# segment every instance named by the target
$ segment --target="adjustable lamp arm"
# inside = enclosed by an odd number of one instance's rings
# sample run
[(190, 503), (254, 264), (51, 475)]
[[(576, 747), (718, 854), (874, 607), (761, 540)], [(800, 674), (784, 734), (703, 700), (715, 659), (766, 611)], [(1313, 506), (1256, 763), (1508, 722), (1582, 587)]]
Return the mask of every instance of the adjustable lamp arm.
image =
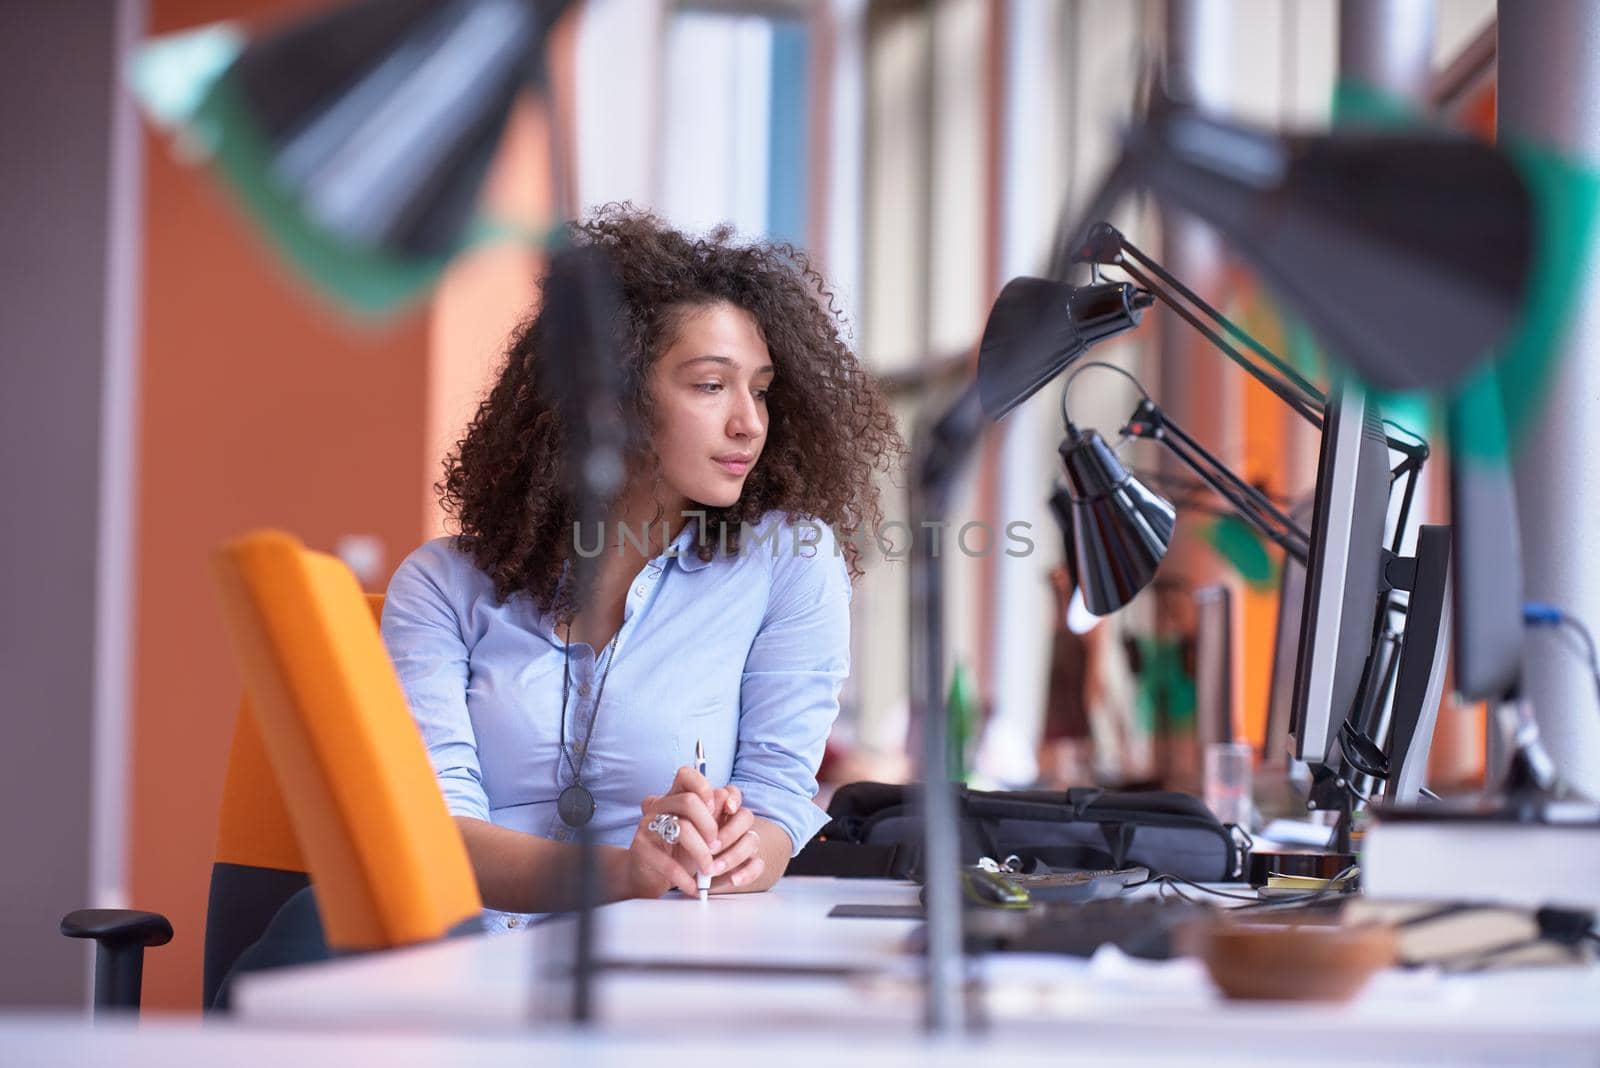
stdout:
[(1160, 441), (1211, 489), (1224, 499), (1258, 532), (1304, 565), (1309, 555), (1310, 535), (1260, 490), (1245, 482), (1166, 415), (1132, 374), (1119, 366), (1101, 361), (1090, 361), (1082, 364), (1069, 375), (1063, 389), (1061, 401), (1061, 417), (1070, 441), (1078, 440), (1079, 432), (1070, 415), (1069, 404), (1071, 388), (1078, 376), (1091, 369), (1107, 370), (1123, 376), (1139, 391), (1142, 399), (1122, 431), (1124, 435)]
[[(1111, 224), (1103, 222), (1096, 224), (1074, 258), (1080, 262), (1117, 267), (1169, 307), (1216, 346), (1222, 352), (1319, 430), (1323, 424), (1322, 412), (1327, 396), (1280, 358), (1224, 316), (1136, 246)], [(1264, 367), (1235, 348), (1223, 335), (1201, 320), (1183, 301), (1193, 306), (1269, 366)]]
[(1239, 478), (1219, 459), (1208, 451), (1168, 417), (1160, 407), (1146, 396), (1141, 402), (1123, 429), (1126, 435), (1159, 441), (1212, 489), (1227, 501), (1256, 531), (1276, 544), (1300, 563), (1306, 563), (1309, 553), (1309, 534), (1259, 490)]
[[(1326, 395), (1277, 355), (1214, 308), (1109, 223), (1097, 223), (1073, 258), (1079, 262), (1118, 267), (1141, 287), (1170, 308), (1223, 353), (1318, 430), (1323, 429)], [(1405, 473), (1420, 467), (1430, 454), (1426, 441), (1411, 434), (1412, 441), (1387, 432), (1387, 445), (1406, 457)], [(1230, 342), (1229, 336), (1257, 358), (1253, 359)]]

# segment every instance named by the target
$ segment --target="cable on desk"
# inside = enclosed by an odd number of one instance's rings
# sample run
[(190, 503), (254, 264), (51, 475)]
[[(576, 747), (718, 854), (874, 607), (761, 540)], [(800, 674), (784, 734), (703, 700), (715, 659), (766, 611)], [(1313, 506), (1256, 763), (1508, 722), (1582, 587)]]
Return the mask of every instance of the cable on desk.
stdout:
[(1262, 901), (1256, 906), (1268, 911), (1277, 908), (1288, 909), (1310, 905), (1335, 892), (1343, 892), (1338, 890), (1341, 882), (1355, 875), (1359, 865), (1352, 863), (1337, 873), (1320, 888), (1304, 896)]
[(1123, 889), (1131, 890), (1150, 885), (1156, 885), (1158, 894), (1164, 897), (1169, 890), (1179, 898), (1190, 903), (1199, 903), (1198, 899), (1190, 896), (1181, 889), (1178, 884), (1190, 887), (1203, 893), (1217, 897), (1246, 902), (1245, 908), (1274, 909), (1308, 905), (1331, 893), (1339, 882), (1352, 874), (1357, 866), (1352, 864), (1339, 872), (1322, 887), (1301, 896), (1264, 900), (1257, 896), (1212, 888), (1183, 877), (1169, 874), (1153, 875), (1138, 883), (1130, 884)]
[[(1542, 945), (1566, 946), (1582, 951), (1583, 943), (1590, 938), (1600, 943), (1600, 935), (1594, 931), (1595, 913), (1587, 910), (1544, 907), (1534, 912), (1538, 933), (1531, 938), (1514, 940), (1474, 951), (1462, 953), (1433, 962), (1446, 972), (1468, 973), (1487, 970), (1496, 966), (1502, 957), (1517, 951)], [(1458, 906), (1459, 911), (1469, 911), (1472, 906)], [(1414, 917), (1411, 923), (1422, 918)]]

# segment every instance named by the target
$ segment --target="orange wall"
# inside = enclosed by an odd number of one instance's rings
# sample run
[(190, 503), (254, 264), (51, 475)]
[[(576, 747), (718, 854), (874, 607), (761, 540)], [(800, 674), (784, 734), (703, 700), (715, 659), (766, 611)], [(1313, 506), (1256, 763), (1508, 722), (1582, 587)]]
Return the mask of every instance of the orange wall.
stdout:
[[(1266, 734), (1279, 601), (1276, 585), (1266, 590), (1253, 589), (1242, 583), (1238, 649), (1235, 721), (1245, 739), (1260, 747)], [(1233, 368), (1221, 353), (1212, 353), (1224, 373), (1243, 377), (1244, 449), (1240, 473), (1245, 480), (1280, 495), (1288, 492), (1286, 452), (1287, 425), (1298, 418), (1270, 390)], [(1286, 349), (1278, 322), (1259, 287), (1243, 283), (1238, 286), (1234, 307), (1227, 310), (1231, 317), (1271, 351), (1282, 354)], [(1273, 558), (1283, 567), (1283, 553), (1272, 547)]]
[[(348, 326), (313, 301), (269, 258), (207, 174), (175, 164), (166, 142), (147, 133), (145, 140), (142, 361), (129, 887), (131, 903), (170, 915), (175, 941), (147, 955), (144, 1003), (158, 1010), (198, 1006), (206, 896), (223, 767), (240, 688), (206, 568), (207, 555), (222, 539), (251, 527), (270, 525), (293, 530), (314, 547), (329, 549), (341, 533), (367, 533), (383, 540), (387, 571), (419, 541), (426, 523), (417, 492), (424, 453), (426, 326), (420, 310), (384, 330)], [(153, 1), (149, 12), (152, 35), (218, 18), (288, 13), (315, 3)]]
[[(430, 517), (429, 536), (445, 532), (444, 518), (432, 486), (442, 474), (441, 459), (453, 448), (485, 392), (490, 388), (513, 329), (535, 305), (538, 291), (535, 283), (544, 263), (537, 249), (521, 243), (503, 242), (463, 254), (445, 271), (431, 303), (428, 337), (429, 361), (424, 456), (426, 478), (418, 481), (424, 512)], [(483, 193), (484, 210), (504, 221), (532, 229), (550, 219), (552, 193), (547, 170), (549, 127), (544, 106), (527, 97), (514, 110)]]

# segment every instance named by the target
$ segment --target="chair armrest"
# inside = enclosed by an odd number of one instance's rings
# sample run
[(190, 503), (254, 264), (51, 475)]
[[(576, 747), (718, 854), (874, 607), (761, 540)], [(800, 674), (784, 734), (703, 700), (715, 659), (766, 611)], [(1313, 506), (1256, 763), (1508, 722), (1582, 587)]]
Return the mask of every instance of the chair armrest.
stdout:
[(161, 914), (145, 911), (117, 909), (82, 909), (68, 914), (61, 921), (60, 930), (63, 935), (72, 938), (89, 938), (111, 947), (134, 945), (145, 947), (161, 946), (171, 941), (173, 930), (169, 920)]
[(92, 939), (97, 943), (95, 973), (94, 1007), (97, 1016), (105, 1012), (137, 1011), (141, 1000), (143, 956), (146, 948), (167, 944), (173, 937), (173, 928), (165, 916), (152, 912), (116, 909), (85, 909), (70, 913), (61, 920), (60, 932), (69, 938)]

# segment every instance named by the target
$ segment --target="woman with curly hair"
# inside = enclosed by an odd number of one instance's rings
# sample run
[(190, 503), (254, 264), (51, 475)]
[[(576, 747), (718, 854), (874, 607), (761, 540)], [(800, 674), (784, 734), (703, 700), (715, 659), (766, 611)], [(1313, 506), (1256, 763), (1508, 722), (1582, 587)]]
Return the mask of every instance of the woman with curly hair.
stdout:
[[(402, 562), (389, 587), (382, 628), (450, 809), (460, 825), (487, 907), (511, 914), (560, 908), (566, 843), (585, 824), (602, 844), (602, 884), (606, 899), (696, 891), (693, 871), (712, 875), (712, 893), (768, 889), (827, 817), (814, 805), (815, 775), (848, 669), (850, 588), (860, 571), (860, 541), (880, 520), (873, 474), (897, 460), (903, 446), (879, 391), (843, 341), (830, 292), (802, 254), (785, 245), (735, 243), (727, 227), (696, 239), (626, 206), (611, 206), (572, 228), (573, 242), (603, 252), (620, 290), (626, 475), (599, 531), (576, 526), (575, 490), (562, 473), (563, 427), (550, 393), (546, 326), (538, 313), (517, 330), (499, 376), (445, 465), (440, 497), (460, 533), (426, 543)], [(594, 577), (584, 595), (565, 580), (579, 558), (590, 560)], [(701, 742), (708, 762), (703, 778), (690, 765)]]

